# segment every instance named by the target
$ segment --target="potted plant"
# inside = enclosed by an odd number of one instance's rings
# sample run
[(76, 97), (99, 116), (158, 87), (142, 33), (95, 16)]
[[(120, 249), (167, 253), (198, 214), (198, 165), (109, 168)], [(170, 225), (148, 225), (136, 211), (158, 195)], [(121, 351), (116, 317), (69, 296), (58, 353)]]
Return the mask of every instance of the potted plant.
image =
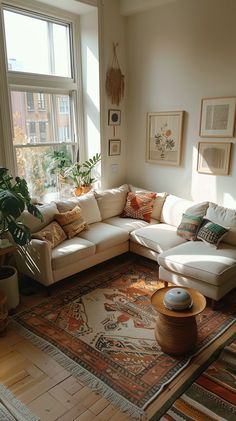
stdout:
[(50, 150), (50, 151), (46, 153), (46, 159), (47, 157), (49, 161), (48, 164), (48, 168), (47, 168), (50, 174), (57, 174), (62, 178), (64, 178), (64, 170), (72, 164), (69, 154), (66, 150), (60, 149), (62, 150)]
[(91, 190), (92, 184), (97, 180), (92, 175), (92, 171), (101, 159), (101, 154), (96, 153), (93, 157), (87, 160), (82, 163), (77, 162), (66, 168), (64, 172), (64, 176), (72, 180), (75, 187), (75, 194), (78, 195), (83, 194)]
[[(31, 233), (29, 228), (18, 220), (25, 208), (33, 215), (38, 218), (42, 219), (42, 215), (36, 206), (31, 203), (31, 198), (29, 194), (27, 183), (23, 178), (17, 177), (15, 179), (8, 173), (8, 169), (0, 167), (0, 237), (5, 242), (4, 247), (10, 247), (9, 239), (17, 245), (22, 246), (28, 243), (31, 238)], [(0, 269), (0, 289), (3, 289), (7, 296), (8, 304), (9, 309), (16, 306), (19, 299), (17, 273), (14, 267), (8, 266), (2, 266)]]

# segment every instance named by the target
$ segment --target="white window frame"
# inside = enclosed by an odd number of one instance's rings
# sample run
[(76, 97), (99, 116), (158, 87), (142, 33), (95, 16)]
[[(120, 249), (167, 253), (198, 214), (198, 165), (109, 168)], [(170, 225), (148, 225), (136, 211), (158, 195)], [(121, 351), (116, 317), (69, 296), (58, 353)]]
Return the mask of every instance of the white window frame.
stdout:
[[(12, 90), (60, 94), (71, 94), (73, 101), (71, 128), (73, 137), (71, 142), (64, 142), (65, 144), (74, 146), (73, 151), (73, 158), (76, 159), (77, 154), (84, 141), (83, 125), (81, 124), (83, 120), (82, 95), (82, 91), (81, 70), (80, 55), (79, 20), (79, 16), (42, 4), (36, 2), (21, 0), (14, 1), (9, 0), (5, 1), (0, 0), (1, 18), (2, 28), (0, 28), (0, 45), (2, 37), (5, 48), (0, 47), (0, 54), (6, 59), (4, 64), (5, 70), (4, 75), (0, 63), (0, 87), (6, 84), (7, 80), (8, 92)], [(65, 77), (19, 72), (8, 70), (6, 47), (3, 19), (3, 9), (10, 10), (18, 10), (30, 16), (42, 17), (43, 19), (47, 19), (56, 23), (62, 23), (70, 25), (71, 37), (70, 47), (71, 51), (71, 78)], [(0, 102), (4, 103), (4, 110), (3, 114), (7, 115), (7, 120), (4, 119), (3, 130), (5, 139), (8, 139), (5, 143), (5, 156), (7, 165), (13, 175), (17, 175), (17, 169), (15, 147), (13, 143), (13, 124), (11, 116), (11, 112), (7, 113), (6, 110), (11, 110), (11, 105), (8, 93), (5, 91)], [(50, 143), (37, 143), (37, 146), (51, 146), (63, 145), (63, 141)], [(22, 147), (33, 146), (32, 144), (20, 146)], [(12, 140), (9, 142), (9, 136)]]

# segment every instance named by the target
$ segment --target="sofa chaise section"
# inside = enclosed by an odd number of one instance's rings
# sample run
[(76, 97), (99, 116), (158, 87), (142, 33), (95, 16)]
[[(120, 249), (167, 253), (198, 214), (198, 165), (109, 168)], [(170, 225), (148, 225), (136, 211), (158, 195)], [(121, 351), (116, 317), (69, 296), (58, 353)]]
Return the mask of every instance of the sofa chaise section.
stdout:
[(222, 243), (220, 249), (214, 248), (200, 241), (192, 241), (172, 248), (159, 254), (158, 258), (159, 268), (159, 276), (161, 280), (172, 283), (176, 285), (194, 288), (202, 293), (206, 296), (214, 300), (218, 301), (235, 286), (236, 274), (236, 248), (232, 248), (229, 244)]

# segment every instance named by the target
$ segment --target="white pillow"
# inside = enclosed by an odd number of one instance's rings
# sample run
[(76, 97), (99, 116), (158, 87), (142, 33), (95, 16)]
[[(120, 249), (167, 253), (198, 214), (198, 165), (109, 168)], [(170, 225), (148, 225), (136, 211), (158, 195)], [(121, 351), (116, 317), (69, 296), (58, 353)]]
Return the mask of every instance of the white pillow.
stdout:
[(75, 206), (79, 206), (81, 209), (81, 215), (85, 221), (89, 224), (102, 221), (101, 220), (101, 216), (99, 208), (93, 192), (89, 192), (81, 196), (72, 198), (67, 200), (63, 201), (56, 202), (58, 210), (60, 213), (65, 212), (72, 210)]
[(236, 246), (236, 210), (227, 208), (210, 202), (209, 206), (205, 217), (213, 222), (223, 226), (229, 228), (229, 231), (225, 236), (223, 240), (226, 243)]
[(36, 232), (40, 230), (46, 226), (54, 220), (54, 215), (59, 212), (58, 211), (55, 201), (50, 203), (42, 205), (37, 205), (37, 206), (40, 211), (42, 215), (43, 219), (42, 221), (39, 219), (30, 214), (28, 211), (24, 211), (20, 217), (19, 220), (28, 227), (29, 227), (32, 233)]
[(125, 206), (126, 202), (127, 195), (129, 188), (127, 184), (125, 184), (116, 188), (103, 190), (103, 191), (95, 191), (95, 196), (97, 200), (98, 205), (101, 214), (102, 220), (104, 220), (121, 214)]

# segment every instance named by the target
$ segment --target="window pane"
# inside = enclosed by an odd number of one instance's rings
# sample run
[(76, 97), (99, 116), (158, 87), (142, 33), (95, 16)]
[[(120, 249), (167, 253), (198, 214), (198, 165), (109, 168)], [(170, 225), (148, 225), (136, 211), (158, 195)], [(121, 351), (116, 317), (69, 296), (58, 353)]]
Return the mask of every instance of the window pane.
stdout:
[(8, 70), (40, 74), (62, 76), (67, 77), (71, 77), (71, 65), (69, 31), (69, 25), (54, 23), (49, 21), (7, 10), (4, 10), (4, 17), (8, 65)]
[(64, 197), (71, 196), (72, 187), (69, 181), (65, 181), (61, 175), (59, 170), (53, 166), (51, 155), (53, 150), (64, 151), (68, 159), (72, 160), (72, 146), (64, 145), (61, 147), (41, 146), (37, 147), (23, 147), (25, 148), (16, 147), (17, 174), (21, 177), (24, 177), (27, 181), (31, 196), (34, 197), (43, 202), (48, 202), (56, 199), (62, 196)]
[(71, 127), (71, 98), (69, 95), (65, 95), (42, 93), (36, 92), (36, 93), (16, 91), (11, 91), (11, 102), (13, 119), (14, 139), (14, 144), (26, 144), (30, 143), (34, 144), (40, 143), (69, 142), (73, 141)]

